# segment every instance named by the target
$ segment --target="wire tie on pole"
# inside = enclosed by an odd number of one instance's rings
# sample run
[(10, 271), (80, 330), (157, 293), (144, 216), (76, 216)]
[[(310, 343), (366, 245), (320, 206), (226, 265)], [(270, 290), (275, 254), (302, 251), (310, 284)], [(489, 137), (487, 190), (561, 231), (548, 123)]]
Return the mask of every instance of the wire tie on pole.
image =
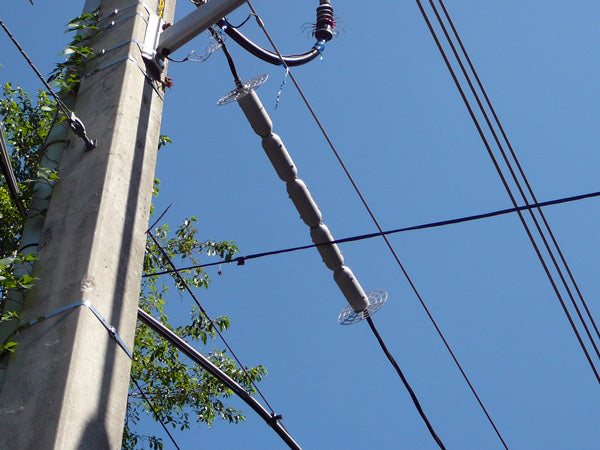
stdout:
[(151, 9), (145, 3), (140, 1), (140, 2), (133, 3), (129, 5), (119, 9), (115, 9), (106, 15), (99, 19), (97, 21), (101, 22), (122, 12), (140, 5), (145, 8), (148, 13), (150, 13)]
[(141, 48), (143, 44), (139, 41), (135, 39), (131, 39), (118, 44), (117, 44), (107, 49), (102, 49), (96, 53), (95, 57), (100, 57), (105, 55), (109, 53), (130, 43), (134, 43), (137, 44), (138, 48)]
[(111, 337), (116, 340), (119, 346), (123, 349), (130, 359), (133, 359), (133, 355), (131, 351), (127, 346), (119, 335), (115, 327), (109, 324), (96, 308), (87, 300), (78, 302), (64, 306), (55, 310), (45, 315), (32, 320), (17, 328), (11, 335), (19, 332), (26, 328), (27, 328), (45, 320), (81, 306), (87, 307), (101, 323), (106, 329)]
[(125, 21), (137, 16), (141, 17), (143, 21), (147, 24), (148, 23), (148, 19), (138, 12), (137, 12), (130, 15), (115, 21), (115, 20), (112, 21), (107, 25), (100, 29), (100, 31), (102, 31), (110, 29), (121, 23), (125, 22)]
[(82, 81), (85, 79), (90, 77), (121, 62), (126, 61), (130, 61), (136, 64), (138, 68), (142, 73), (147, 80), (152, 86), (154, 90), (161, 100), (165, 100), (164, 99), (163, 95), (153, 82), (157, 81), (153, 79), (139, 63), (132, 55), (128, 55), (123, 57), (94, 70), (87, 74), (82, 77)]

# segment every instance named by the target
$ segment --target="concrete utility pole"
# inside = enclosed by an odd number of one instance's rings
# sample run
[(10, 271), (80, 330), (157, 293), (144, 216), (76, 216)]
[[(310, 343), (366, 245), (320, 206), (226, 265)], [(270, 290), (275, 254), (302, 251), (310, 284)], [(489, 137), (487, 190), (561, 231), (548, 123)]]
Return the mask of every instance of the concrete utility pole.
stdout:
[[(77, 305), (22, 330), (15, 338), (19, 345), (14, 358), (9, 361), (0, 394), (0, 449), (115, 449), (120, 447), (131, 361), (125, 350), (111, 336), (94, 310), (112, 326), (128, 348), (133, 346), (139, 290), (163, 101), (159, 85), (149, 81), (143, 73), (145, 68), (137, 42), (144, 41), (149, 8), (156, 13), (158, 0), (145, 0), (144, 4), (126, 0), (103, 0), (100, 17), (131, 6), (127, 11), (116, 13), (99, 26), (114, 25), (101, 32), (92, 44), (95, 50), (112, 49), (92, 62), (87, 70), (91, 75), (82, 82), (74, 109), (92, 138), (97, 139), (97, 149), (86, 151), (84, 142), (71, 134), (64, 150), (60, 167), (60, 179), (55, 188), (44, 224), (34, 274), (38, 279), (26, 298), (21, 313), (21, 324), (57, 311), (69, 305)], [(172, 19), (176, 0), (166, 0), (163, 18), (169, 23)], [(87, 8), (100, 1), (88, 0)]]

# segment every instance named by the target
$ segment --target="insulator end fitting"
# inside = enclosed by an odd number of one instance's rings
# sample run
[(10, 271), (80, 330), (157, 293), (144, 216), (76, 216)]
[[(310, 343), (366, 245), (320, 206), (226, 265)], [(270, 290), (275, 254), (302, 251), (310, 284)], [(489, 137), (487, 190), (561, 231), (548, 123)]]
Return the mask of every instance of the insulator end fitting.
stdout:
[(316, 8), (317, 17), (314, 35), (317, 40), (324, 40), (328, 42), (332, 39), (334, 35), (334, 31), (335, 23), (333, 13), (333, 9), (331, 5), (323, 4)]

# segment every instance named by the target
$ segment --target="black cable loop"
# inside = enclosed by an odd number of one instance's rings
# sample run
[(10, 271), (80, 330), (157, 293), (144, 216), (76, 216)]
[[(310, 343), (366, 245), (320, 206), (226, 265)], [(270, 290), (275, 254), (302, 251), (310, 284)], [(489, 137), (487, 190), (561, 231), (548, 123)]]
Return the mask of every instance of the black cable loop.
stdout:
[(224, 19), (216, 23), (230, 38), (247, 51), (256, 57), (270, 64), (277, 65), (282, 65), (282, 61), (289, 67), (302, 65), (308, 63), (317, 58), (321, 54), (322, 46), (317, 47), (317, 44), (310, 50), (306, 53), (294, 55), (288, 55), (279, 57), (278, 55), (263, 48), (254, 43)]
[[(442, 57), (447, 67), (463, 101), (489, 155), (514, 206), (516, 207), (516, 201), (506, 179), (503, 174), (479, 123), (451, 65), (445, 52), (422, 5), (420, 0), (416, 0), (417, 4)], [(531, 242), (555, 293), (579, 343), (598, 382), (600, 383), (600, 376), (574, 323), (570, 313), (554, 280), (526, 221), (520, 210), (517, 212), (528, 237)]]
[(313, 33), (317, 41), (311, 49), (305, 53), (292, 55), (282, 55), (278, 52), (274, 53), (261, 47), (253, 42), (237, 29), (243, 25), (254, 15), (262, 29), (262, 27), (260, 19), (251, 7), (252, 11), (248, 18), (239, 26), (234, 26), (225, 18), (216, 23), (230, 38), (247, 51), (256, 57), (268, 63), (275, 65), (283, 65), (287, 67), (292, 67), (302, 65), (310, 62), (320, 56), (325, 44), (333, 38), (335, 22), (331, 5), (328, 0), (319, 5), (316, 10), (316, 21), (315, 28)]

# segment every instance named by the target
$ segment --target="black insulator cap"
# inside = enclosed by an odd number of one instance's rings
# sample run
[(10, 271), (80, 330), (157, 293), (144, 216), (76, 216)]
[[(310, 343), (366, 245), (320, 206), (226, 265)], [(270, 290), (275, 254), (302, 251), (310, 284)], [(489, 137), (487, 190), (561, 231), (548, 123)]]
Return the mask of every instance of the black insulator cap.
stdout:
[(329, 5), (322, 5), (317, 8), (317, 19), (315, 28), (314, 35), (317, 40), (322, 40), (329, 41), (333, 38), (334, 34), (334, 26), (335, 24), (333, 14), (333, 8)]

